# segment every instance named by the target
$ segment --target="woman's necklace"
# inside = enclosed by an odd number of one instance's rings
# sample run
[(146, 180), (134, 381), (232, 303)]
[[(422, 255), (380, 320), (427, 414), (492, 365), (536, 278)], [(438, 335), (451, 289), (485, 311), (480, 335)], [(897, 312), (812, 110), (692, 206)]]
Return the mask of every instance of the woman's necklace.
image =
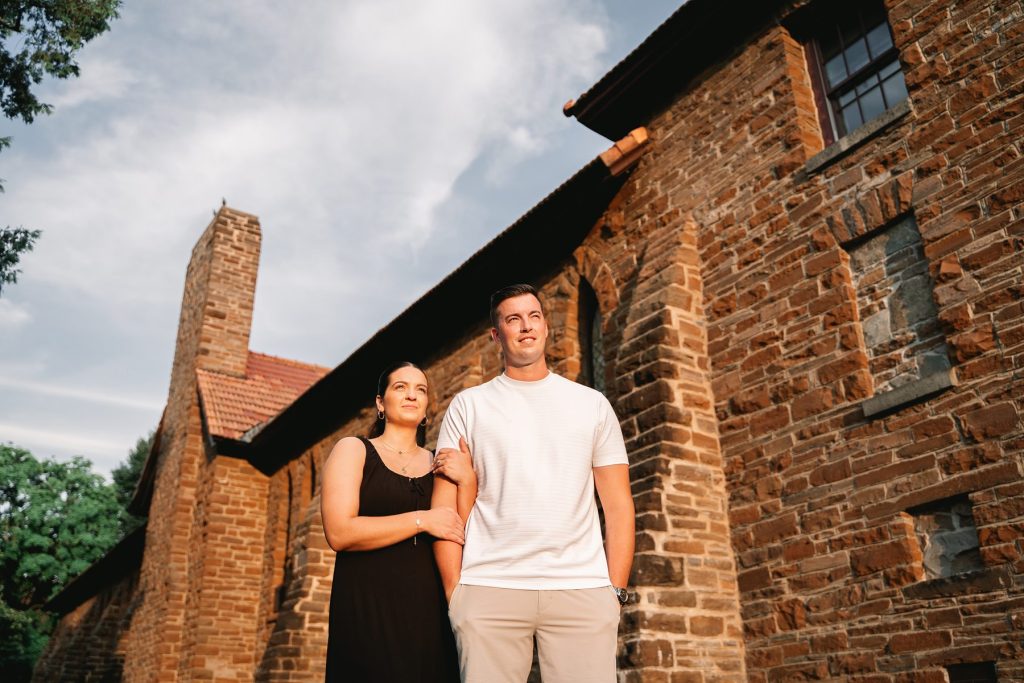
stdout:
[(403, 455), (411, 450), (412, 454), (407, 458), (405, 462), (400, 468), (401, 474), (408, 476), (407, 472), (407, 468), (411, 461), (416, 455), (418, 452), (418, 445), (414, 443), (413, 445), (408, 447), (405, 450), (396, 448), (384, 441), (382, 437), (378, 437), (379, 442), (391, 451), (398, 453), (399, 456)]

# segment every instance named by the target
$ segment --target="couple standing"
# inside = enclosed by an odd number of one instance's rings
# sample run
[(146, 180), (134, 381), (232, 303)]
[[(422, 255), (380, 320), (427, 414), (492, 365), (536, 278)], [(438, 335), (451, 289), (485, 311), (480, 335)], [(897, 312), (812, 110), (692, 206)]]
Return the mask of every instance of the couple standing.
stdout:
[[(603, 395), (549, 372), (544, 354), (548, 330), (538, 292), (529, 285), (512, 285), (491, 296), (491, 335), (502, 351), (505, 373), (482, 385), (461, 392), (452, 400), (441, 426), (436, 458), (422, 448), (428, 387), (424, 373), (410, 363), (384, 372), (379, 386), (377, 439), (343, 438), (325, 463), (322, 502), (325, 532), (331, 546), (338, 552), (331, 606), (327, 681), (455, 681), (482, 683), (526, 680), (531, 664), (535, 637), (544, 681), (614, 681), (618, 618), (633, 557), (634, 514), (625, 449), (618, 421)], [(603, 544), (594, 494), (595, 486), (604, 511), (606, 532)]]

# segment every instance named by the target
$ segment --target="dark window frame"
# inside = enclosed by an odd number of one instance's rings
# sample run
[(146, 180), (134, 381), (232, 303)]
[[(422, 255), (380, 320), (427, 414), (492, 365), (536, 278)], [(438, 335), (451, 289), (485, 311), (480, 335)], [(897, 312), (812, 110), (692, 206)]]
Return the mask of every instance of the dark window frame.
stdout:
[[(820, 3), (813, 4), (785, 22), (794, 37), (803, 44), (823, 141), (826, 147), (892, 109), (907, 99), (902, 65), (885, 8), (880, 0), (875, 0), (875, 4), (866, 7), (858, 5), (851, 11)], [(826, 62), (822, 46), (829, 40), (838, 45), (839, 51), (833, 56), (844, 55), (847, 49), (863, 38), (868, 46), (867, 37), (879, 24), (877, 19), (881, 19), (888, 32), (890, 46), (877, 55), (871, 55), (869, 46), (868, 61), (850, 73), (844, 56), (845, 78), (830, 87), (825, 68)], [(869, 88), (863, 93), (856, 93), (857, 89), (874, 79), (882, 99), (883, 109), (870, 118), (865, 118), (862, 106), (862, 96), (871, 92), (874, 88)], [(848, 129), (843, 117), (840, 98), (855, 92), (853, 101), (857, 104), (860, 123)], [(896, 77), (900, 79), (905, 96), (891, 103), (882, 82)], [(855, 18), (859, 27), (853, 39), (847, 43), (842, 29)], [(883, 79), (879, 75), (894, 64), (897, 68)], [(865, 17), (875, 21), (865, 22)]]

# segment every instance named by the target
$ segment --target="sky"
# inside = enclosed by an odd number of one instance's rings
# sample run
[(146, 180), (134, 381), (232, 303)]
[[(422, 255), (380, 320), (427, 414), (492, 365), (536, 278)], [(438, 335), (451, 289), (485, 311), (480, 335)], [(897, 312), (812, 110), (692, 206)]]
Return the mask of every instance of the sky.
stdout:
[(137, 0), (125, 3), (111, 30), (82, 49), (79, 79), (44, 82), (39, 93), (55, 110), (28, 126), (2, 119), (0, 134), (13, 136), (12, 146), (0, 154), (0, 224), (43, 230), (35, 249), (22, 259), (20, 280), (0, 293), (0, 440), (28, 449), (39, 458), (85, 456), (104, 475), (125, 458), (137, 439), (156, 427), (166, 398), (185, 272), (191, 249), (221, 203), (259, 216), (263, 238), (250, 349), (333, 367), (467, 258), (612, 143), (560, 113), (563, 103), (587, 90), (673, 12), (682, 0), (421, 0), (313, 0), (301, 3)]

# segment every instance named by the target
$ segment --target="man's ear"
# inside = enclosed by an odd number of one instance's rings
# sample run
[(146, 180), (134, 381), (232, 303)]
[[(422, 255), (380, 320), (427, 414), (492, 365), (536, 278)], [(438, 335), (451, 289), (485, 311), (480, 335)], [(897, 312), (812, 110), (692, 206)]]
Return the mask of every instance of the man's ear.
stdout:
[(499, 343), (498, 338), (498, 333), (497, 328), (493, 327), (491, 328), (490, 329), (490, 336), (493, 342), (498, 343)]

